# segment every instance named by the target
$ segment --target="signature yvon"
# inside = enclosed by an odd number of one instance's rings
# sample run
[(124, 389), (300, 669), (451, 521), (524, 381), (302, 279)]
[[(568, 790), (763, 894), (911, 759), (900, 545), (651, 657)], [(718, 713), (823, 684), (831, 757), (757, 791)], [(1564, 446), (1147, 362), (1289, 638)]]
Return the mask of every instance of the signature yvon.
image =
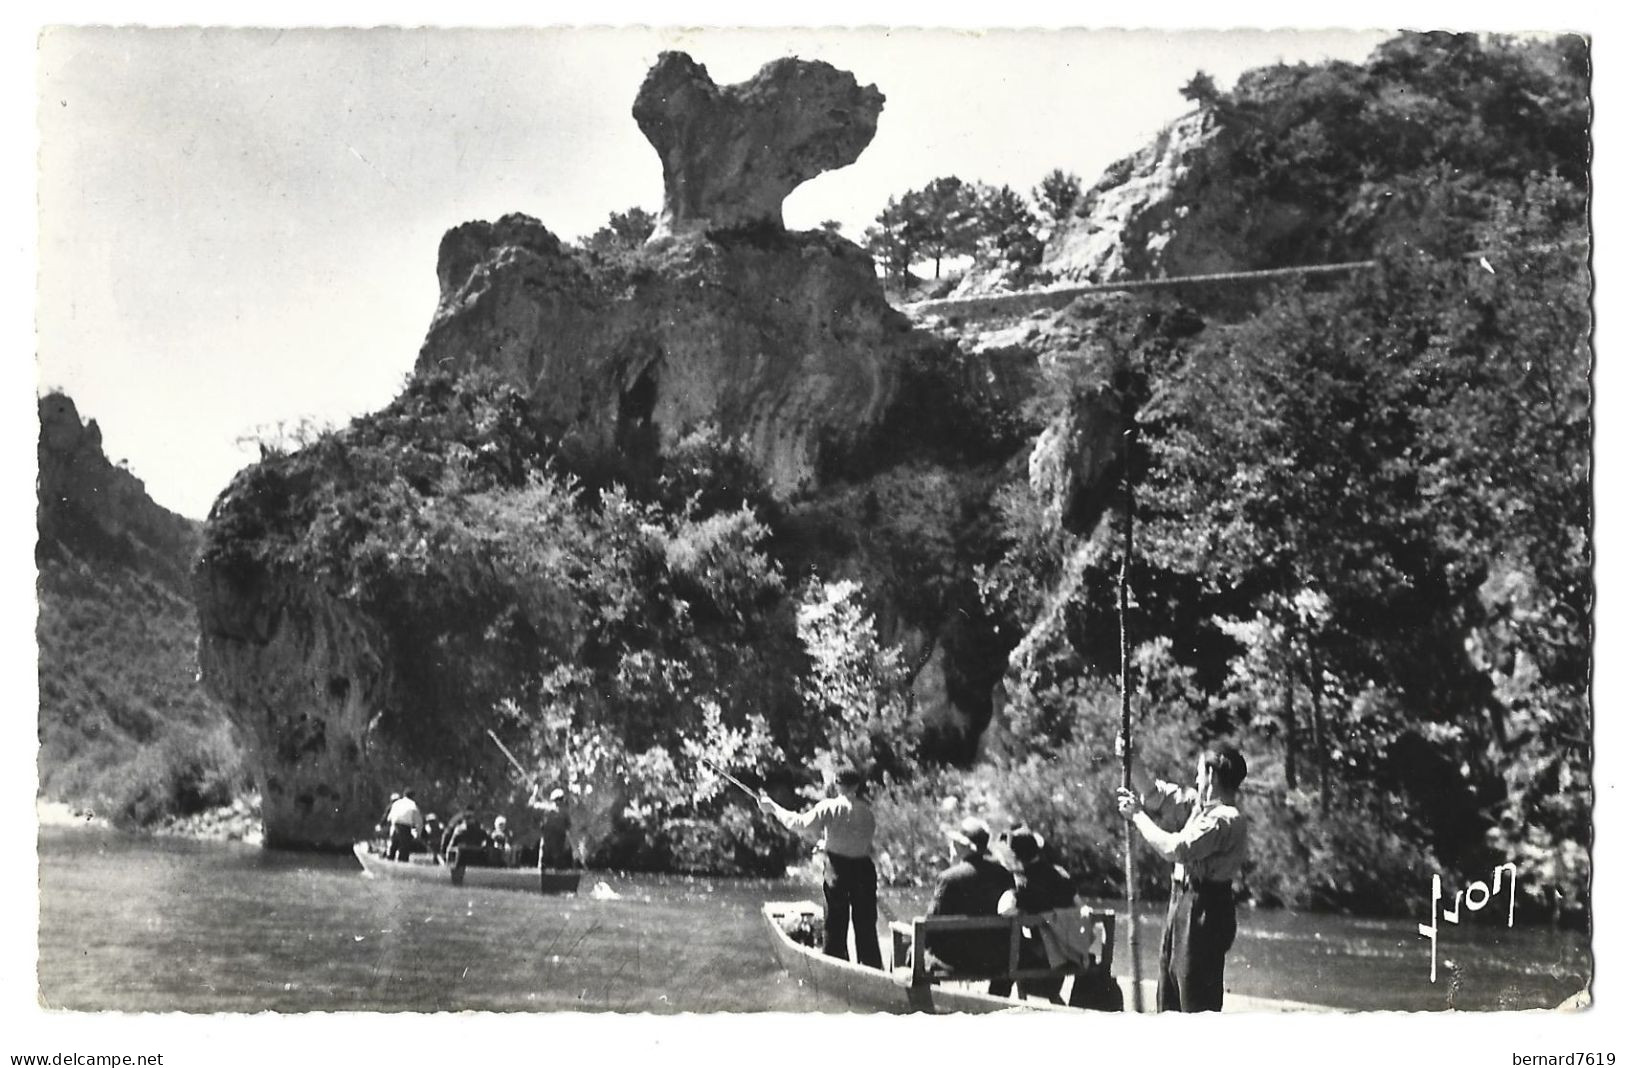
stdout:
[[(1493, 868), (1492, 883), (1476, 881), (1470, 883), (1465, 890), (1457, 890), (1454, 897), (1454, 907), (1441, 910), (1444, 920), (1449, 923), (1460, 924), (1463, 900), (1469, 911), (1476, 912), (1486, 907), (1493, 898), (1502, 892), (1502, 874), (1506, 873), (1507, 927), (1513, 927), (1515, 910), (1517, 873), (1515, 865), (1509, 862)], [(1418, 923), (1419, 935), (1432, 940), (1431, 952), (1430, 982), (1437, 982), (1440, 903), (1443, 896), (1441, 875), (1435, 874), (1432, 878), (1431, 903), (1431, 924)]]

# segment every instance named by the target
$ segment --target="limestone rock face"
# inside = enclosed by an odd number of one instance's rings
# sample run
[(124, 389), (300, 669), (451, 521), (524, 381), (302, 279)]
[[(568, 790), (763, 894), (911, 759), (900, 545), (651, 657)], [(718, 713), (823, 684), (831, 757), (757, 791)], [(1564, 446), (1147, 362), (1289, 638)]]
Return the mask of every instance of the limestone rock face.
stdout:
[(1058, 279), (1086, 283), (1218, 272), (1247, 267), (1247, 245), (1234, 230), (1235, 221), (1248, 217), (1225, 199), (1223, 185), (1208, 180), (1223, 167), (1218, 150), (1220, 129), (1209, 112), (1197, 110), (1170, 124), (1147, 146), (1112, 165), (1078, 205), (1077, 216), (1055, 234), (1046, 247), (1042, 268)]
[(634, 102), (633, 116), (661, 157), (666, 199), (656, 236), (706, 229), (728, 229), (766, 224), (782, 229), (782, 202), (797, 185), (819, 174), (852, 163), (873, 138), (884, 97), (874, 86), (859, 87), (853, 76), (826, 63), (789, 58), (772, 61), (747, 83), (718, 87), (701, 65), (682, 52), (665, 52), (649, 72)]
[(198, 572), (196, 596), (200, 618), (199, 666), (208, 692), (228, 709), (257, 765), (266, 846), (341, 849), (368, 833), (383, 797), (401, 782), (400, 764), (388, 747), (389, 730), (376, 730), (388, 717), (394, 676), (389, 652), (377, 623), (312, 584), (262, 573), (250, 576), (207, 569)]
[(822, 450), (854, 444), (894, 397), (897, 352), (922, 341), (885, 301), (869, 256), (840, 236), (812, 233), (725, 241), (698, 233), (656, 241), (627, 258), (599, 257), (568, 248), (533, 219), (510, 215), (495, 224), (476, 221), (456, 228), (441, 242), (441, 302), (416, 366), (495, 372), (524, 388), (545, 418), (594, 445), (655, 449), (702, 422), (714, 423), (726, 436), (741, 439), (776, 491), (786, 494), (813, 484)]
[(1235, 166), (1231, 138), (1222, 118), (1205, 108), (1188, 114), (1167, 126), (1143, 149), (1113, 164), (1082, 200), (1075, 216), (1048, 241), (1041, 268), (1058, 281), (1089, 283), (1208, 274), (1287, 265), (1307, 234), (1323, 229), (1332, 219), (1314, 215), (1301, 205), (1276, 199), (1262, 205), (1242, 194), (1234, 180)]

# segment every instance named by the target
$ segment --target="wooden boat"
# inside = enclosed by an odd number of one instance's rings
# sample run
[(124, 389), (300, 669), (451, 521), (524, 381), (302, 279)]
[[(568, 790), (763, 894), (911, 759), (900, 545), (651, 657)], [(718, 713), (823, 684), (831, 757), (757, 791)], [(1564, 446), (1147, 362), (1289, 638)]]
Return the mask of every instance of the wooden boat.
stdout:
[[(945, 981), (923, 985), (915, 981), (912, 968), (888, 960), (886, 970), (873, 969), (824, 955), (820, 949), (797, 941), (792, 933), (810, 921), (822, 922), (822, 906), (810, 901), (765, 902), (761, 910), (775, 956), (786, 971), (812, 999), (818, 1011), (907, 1013), (1084, 1012), (1088, 1010), (1040, 1001), (990, 995), (985, 981), (970, 983)], [(1259, 998), (1226, 993), (1225, 1011), (1271, 1011), (1276, 1012), (1337, 1011), (1306, 1003)], [(1146, 1011), (1155, 1011), (1155, 980), (1141, 980), (1141, 1002)], [(1129, 1011), (1133, 1011), (1132, 978), (1116, 977)]]
[(584, 872), (577, 870), (468, 866), (451, 867), (441, 862), (440, 858), (424, 854), (415, 855), (408, 861), (391, 860), (372, 850), (370, 843), (358, 842), (352, 848), (367, 877), (415, 881), (448, 885), (529, 891), (553, 894), (575, 893)]

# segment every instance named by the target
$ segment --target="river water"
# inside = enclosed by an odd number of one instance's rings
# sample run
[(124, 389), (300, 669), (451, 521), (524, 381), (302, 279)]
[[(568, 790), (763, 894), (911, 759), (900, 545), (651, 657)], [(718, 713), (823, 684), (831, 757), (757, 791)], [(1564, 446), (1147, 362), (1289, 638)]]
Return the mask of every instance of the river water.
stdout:
[[(101, 829), (44, 827), (39, 836), (39, 995), (47, 1008), (202, 1012), (409, 1010), (688, 1012), (807, 1011), (813, 1003), (775, 964), (758, 913), (762, 900), (818, 897), (817, 888), (795, 882), (593, 874), (582, 885), (605, 882), (620, 898), (563, 897), (367, 879), (353, 857), (266, 851), (238, 844), (132, 837)], [(1360, 919), (1269, 910), (1245, 911), (1227, 970), (1229, 988), (1240, 993), (1358, 1009), (1512, 1009), (1552, 1006), (1583, 988), (1592, 969), (1587, 937), (1535, 923), (1508, 928), (1493, 906), (1441, 928), (1439, 983), (1429, 983), (1430, 948), (1413, 921)], [(899, 916), (922, 912), (928, 892), (887, 890), (884, 903)], [(1151, 975), (1161, 920), (1148, 908), (1139, 927), (1143, 959)], [(1418, 919), (1426, 920), (1428, 886), (1419, 876)], [(1128, 972), (1127, 948), (1120, 941), (1117, 972)]]

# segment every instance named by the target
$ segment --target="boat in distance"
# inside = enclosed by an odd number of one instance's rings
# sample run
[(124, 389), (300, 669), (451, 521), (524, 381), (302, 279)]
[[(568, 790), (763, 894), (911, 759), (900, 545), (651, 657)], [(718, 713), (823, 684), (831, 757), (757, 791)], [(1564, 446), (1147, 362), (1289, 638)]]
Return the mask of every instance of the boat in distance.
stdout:
[(575, 893), (584, 873), (578, 869), (539, 869), (532, 867), (509, 867), (444, 864), (440, 858), (427, 854), (417, 854), (407, 861), (391, 860), (376, 852), (365, 842), (356, 842), (352, 848), (367, 877), (470, 887), (478, 887), (557, 894)]
[[(987, 981), (917, 983), (907, 963), (876, 969), (826, 955), (818, 948), (798, 942), (791, 933), (810, 916), (822, 917), (822, 907), (810, 901), (764, 902), (761, 912), (774, 954), (781, 965), (815, 1001), (817, 1011), (838, 1012), (925, 1013), (1059, 1012), (1068, 1014), (1097, 1011), (1039, 1000), (987, 994)], [(1225, 1011), (1258, 1012), (1339, 1011), (1307, 1003), (1255, 997), (1226, 992)], [(1146, 1012), (1155, 1012), (1156, 984), (1154, 979), (1141, 979), (1141, 1003)], [(1133, 1011), (1132, 978), (1115, 977), (1128, 1011)]]

